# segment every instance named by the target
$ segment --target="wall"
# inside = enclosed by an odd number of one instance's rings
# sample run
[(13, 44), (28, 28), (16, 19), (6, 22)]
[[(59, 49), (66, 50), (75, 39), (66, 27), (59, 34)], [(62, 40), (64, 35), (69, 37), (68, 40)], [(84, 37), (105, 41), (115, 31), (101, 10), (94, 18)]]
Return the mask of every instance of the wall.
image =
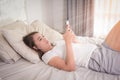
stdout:
[(32, 21), (37, 19), (42, 21), (46, 23), (46, 24), (60, 32), (63, 32), (64, 30), (65, 20), (64, 16), (65, 18), (64, 7), (64, 0), (26, 0), (26, 6), (27, 20), (30, 24)]
[(3, 26), (13, 22), (17, 20), (26, 20), (26, 16), (25, 9), (24, 0), (0, 0), (0, 26)]

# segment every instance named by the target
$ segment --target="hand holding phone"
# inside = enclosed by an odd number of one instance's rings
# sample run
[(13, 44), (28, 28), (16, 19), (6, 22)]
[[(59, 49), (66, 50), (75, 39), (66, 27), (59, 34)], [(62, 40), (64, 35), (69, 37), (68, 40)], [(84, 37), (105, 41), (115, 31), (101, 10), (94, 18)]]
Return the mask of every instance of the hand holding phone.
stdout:
[(67, 20), (66, 23), (66, 25), (70, 25), (69, 22), (69, 20)]

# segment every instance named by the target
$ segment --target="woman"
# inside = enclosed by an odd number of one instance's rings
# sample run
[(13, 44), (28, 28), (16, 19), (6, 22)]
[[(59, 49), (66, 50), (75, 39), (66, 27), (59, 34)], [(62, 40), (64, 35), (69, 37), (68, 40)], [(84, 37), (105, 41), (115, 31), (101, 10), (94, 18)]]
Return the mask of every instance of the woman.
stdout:
[(120, 61), (120, 54), (119, 56), (118, 52), (114, 51), (111, 49), (104, 43), (100, 46), (99, 47), (95, 45), (88, 43), (83, 43), (85, 44), (80, 43), (76, 43), (76, 39), (75, 35), (72, 30), (71, 30), (69, 26), (67, 26), (66, 30), (63, 36), (64, 38), (64, 40), (58, 41), (56, 41), (56, 45), (51, 44), (44, 36), (37, 32), (33, 32), (27, 35), (23, 38), (24, 43), (31, 48), (38, 52), (40, 56), (40, 60), (41, 59), (47, 64), (56, 68), (67, 71), (73, 71), (81, 66), (97, 71), (101, 72), (105, 72), (111, 74), (120, 74), (120, 62), (117, 61)]

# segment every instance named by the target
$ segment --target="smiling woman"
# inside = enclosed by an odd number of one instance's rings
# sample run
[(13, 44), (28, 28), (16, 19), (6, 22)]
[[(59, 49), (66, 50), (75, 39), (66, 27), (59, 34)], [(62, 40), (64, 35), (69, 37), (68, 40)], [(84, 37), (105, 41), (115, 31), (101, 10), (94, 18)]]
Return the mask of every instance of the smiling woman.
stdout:
[[(40, 44), (38, 43), (37, 42), (42, 39), (41, 37), (37, 36), (38, 32), (33, 32), (29, 34), (23, 38), (23, 40), (27, 46), (28, 46), (32, 49), (33, 49), (39, 53), (40, 60), (43, 55), (45, 53), (43, 51), (39, 49), (40, 50), (37, 49), (38, 45), (34, 45), (37, 44), (35, 43)], [(34, 39), (33, 37), (34, 37), (36, 38)], [(36, 43), (33, 42), (35, 41)], [(35, 35), (33, 36), (31, 35)]]
[[(5, 63), (2, 61), (0, 61), (0, 78), (7, 80), (44, 80), (76, 80), (74, 79), (80, 80), (80, 79), (84, 80), (88, 79), (89, 80), (97, 80), (99, 76), (99, 79), (102, 80), (106, 80), (111, 79), (115, 80), (120, 80), (120, 79), (118, 79), (119, 75), (111, 75), (103, 73), (97, 72), (81, 67), (79, 67), (76, 71), (70, 72), (68, 72), (54, 68), (44, 64), (39, 58), (38, 54), (34, 51), (26, 46), (23, 42), (22, 40), (23, 36), (24, 36), (30, 33), (30, 32), (37, 31), (46, 36), (50, 41), (51, 42), (53, 42), (57, 40), (61, 40), (63, 39), (60, 34), (41, 22), (37, 22), (33, 22), (29, 30), (26, 24), (22, 22), (14, 22), (16, 23), (12, 23), (12, 25), (6, 25), (11, 28), (6, 28), (4, 35), (2, 31), (1, 31), (5, 39), (4, 38), (2, 39), (1, 37), (0, 41), (2, 41), (0, 44), (4, 44), (2, 45), (0, 45), (0, 56), (2, 55), (3, 50), (4, 51), (3, 55), (6, 56), (5, 54), (9, 53), (10, 58), (12, 57), (16, 57), (13, 59), (19, 59), (13, 64), (9, 64)], [(84, 45), (80, 47), (82, 48), (80, 49), (74, 47), (74, 49), (77, 53), (76, 49), (80, 50), (81, 51), (88, 51), (89, 53), (90, 47), (85, 48), (84, 44), (87, 43), (91, 42), (91, 40), (93, 41), (92, 44), (98, 45), (97, 43), (101, 44), (99, 40), (82, 37), (80, 36), (81, 45), (82, 44)], [(66, 47), (61, 46), (58, 46), (59, 51), (57, 51), (58, 55), (62, 54), (61, 53), (60, 47), (61, 49)], [(85, 61), (89, 59), (89, 58), (85, 56), (89, 54), (81, 54), (80, 56), (82, 56), (84, 55), (86, 59), (83, 60)], [(9, 48), (14, 49), (14, 50), (16, 53), (11, 52)], [(64, 43), (59, 42), (56, 44), (61, 45)], [(20, 60), (18, 56), (14, 56), (14, 54), (21, 56), (20, 58)], [(72, 70), (74, 70), (74, 66), (71, 66)], [(7, 43), (9, 42), (9, 44), (2, 43), (4, 41)], [(113, 59), (110, 58), (111, 62), (113, 62)], [(79, 59), (75, 61), (78, 61), (82, 58), (77, 58)], [(110, 70), (110, 68), (112, 66), (108, 66)], [(79, 55), (79, 54), (76, 53), (76, 55)], [(83, 77), (83, 76), (87, 76), (88, 77)], [(49, 58), (52, 56), (48, 56)], [(119, 62), (118, 60), (115, 62)], [(0, 57), (0, 58), (1, 60), (2, 58)], [(116, 66), (115, 64), (114, 68)], [(10, 47), (5, 47), (8, 46)], [(101, 61), (103, 60), (98, 60)], [(34, 27), (33, 24), (34, 23)], [(107, 57), (109, 56), (105, 56)], [(108, 58), (104, 58), (106, 59)], [(90, 42), (87, 42), (88, 41)], [(92, 49), (92, 46), (91, 47)], [(6, 48), (3, 48), (4, 47)], [(47, 60), (46, 61), (47, 63)], [(31, 77), (28, 77), (29, 76)]]
[(48, 38), (45, 38), (42, 34), (38, 33), (37, 33), (32, 36), (34, 44), (33, 48), (36, 50), (40, 50), (44, 52), (48, 52), (47, 51), (52, 49), (52, 44), (46, 39)]

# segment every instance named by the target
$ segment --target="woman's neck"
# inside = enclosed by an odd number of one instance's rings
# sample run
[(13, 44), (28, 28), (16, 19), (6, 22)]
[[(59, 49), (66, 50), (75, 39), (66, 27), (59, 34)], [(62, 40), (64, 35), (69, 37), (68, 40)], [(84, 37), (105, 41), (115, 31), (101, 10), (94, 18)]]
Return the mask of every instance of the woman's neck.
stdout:
[(42, 51), (45, 52), (45, 53), (53, 49), (54, 45), (50, 44), (52, 45), (50, 46), (45, 50)]

